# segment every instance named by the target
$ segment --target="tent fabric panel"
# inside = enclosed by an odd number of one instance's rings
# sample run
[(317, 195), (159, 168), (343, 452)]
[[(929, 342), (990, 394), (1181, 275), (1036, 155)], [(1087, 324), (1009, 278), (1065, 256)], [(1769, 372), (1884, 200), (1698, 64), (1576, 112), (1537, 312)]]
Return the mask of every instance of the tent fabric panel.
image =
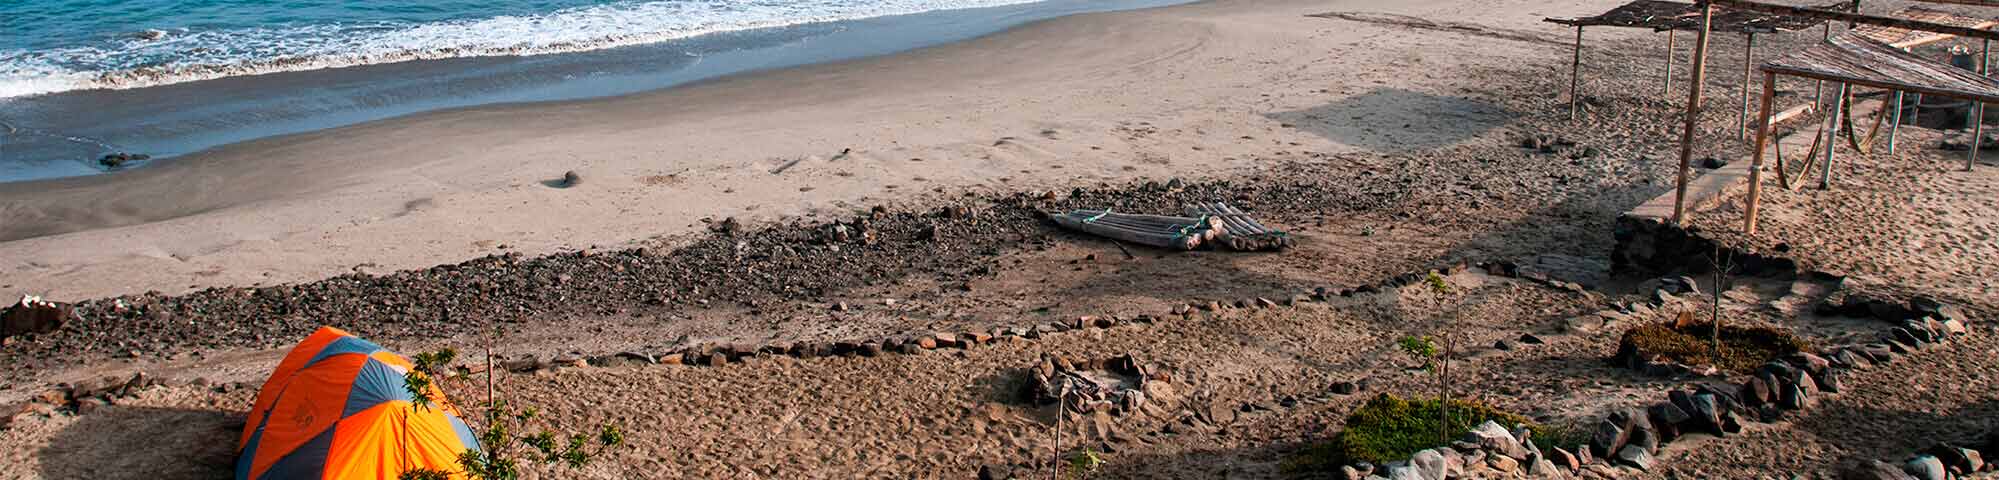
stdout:
[(247, 418), (252, 419), (245, 427), (239, 439), (239, 452), (248, 446), (252, 435), (261, 423), (270, 406), (283, 390), (283, 386), (293, 374), (303, 367), (326, 346), (339, 338), (352, 337), (349, 333), (333, 327), (323, 326), (289, 350), (261, 388)]
[(348, 393), (341, 416), (344, 418), (388, 401), (410, 401), (412, 398), (405, 386), (405, 370), (385, 364), (371, 355), (354, 378), (352, 387)]
[(335, 433), (331, 428), (314, 436), (311, 440), (300, 446), (271, 465), (255, 478), (262, 480), (281, 480), (323, 478), (342, 478), (340, 477), (322, 477)]
[(342, 421), (334, 430), (333, 443), (326, 464), (326, 478), (393, 478), (408, 470), (424, 468), (453, 472), (453, 478), (463, 478), (457, 463), (458, 455), (475, 446), (461, 442), (448, 416), (436, 409), (418, 411), (407, 401), (390, 401), (362, 411)]
[(376, 344), (353, 336), (347, 336), (336, 340), (317, 353), (307, 362), (307, 367), (335, 355), (350, 353), (366, 355), (385, 349)]
[(343, 354), (332, 356), (309, 365), (295, 375), (266, 415), (257, 434), (259, 445), (250, 464), (249, 477), (259, 478), (266, 469), (320, 433), (329, 429), (339, 421), (354, 379), (368, 359), (364, 355)]

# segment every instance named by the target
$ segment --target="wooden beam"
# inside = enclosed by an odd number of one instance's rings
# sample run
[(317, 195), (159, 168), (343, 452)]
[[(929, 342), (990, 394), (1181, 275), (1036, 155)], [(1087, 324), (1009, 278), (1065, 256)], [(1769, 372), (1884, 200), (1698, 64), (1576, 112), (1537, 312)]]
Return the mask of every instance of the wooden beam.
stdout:
[(1972, 94), (1960, 91), (1927, 88), (1919, 85), (1910, 85), (1886, 83), (1854, 78), (1823, 75), (1810, 71), (1771, 66), (1767, 64), (1759, 68), (1764, 71), (1816, 80), (1828, 81), (1836, 83), (1846, 83), (1887, 90), (1904, 90), (1917, 93), (1951, 98), (1982, 101), (1993, 103), (1999, 103), (1999, 98)]
[[(1999, 40), (1999, 32), (1899, 18), (1854, 13), (1795, 6), (1767, 4), (1749, 0), (1706, 0), (1707, 4), (1724, 6), (1729, 8), (1816, 19), (1882, 26), (1949, 34), (1961, 37), (1994, 40)], [(1992, 0), (1998, 4), (1999, 0)]]
[(1913, 0), (1918, 2), (1927, 3), (1965, 5), (1991, 7), (1999, 7), (1999, 0)]
[(1690, 178), (1691, 159), (1695, 132), (1701, 107), (1701, 98), (1704, 84), (1706, 52), (1715, 8), (1713, 3), (1701, 3), (1701, 20), (1696, 41), (1694, 56), (1692, 60), (1691, 81), (1683, 128), (1675, 196), (1673, 223), (1684, 225), (1686, 205), (1686, 192)]

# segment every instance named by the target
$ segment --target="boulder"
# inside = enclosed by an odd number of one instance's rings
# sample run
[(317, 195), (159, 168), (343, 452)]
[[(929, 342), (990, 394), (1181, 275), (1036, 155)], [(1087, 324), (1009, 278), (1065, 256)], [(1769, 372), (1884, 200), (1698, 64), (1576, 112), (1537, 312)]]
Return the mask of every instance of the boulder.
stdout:
[(1470, 430), (1465, 438), (1466, 442), (1477, 444), (1481, 449), (1517, 460), (1528, 459), (1529, 452), (1506, 428), (1495, 422), (1489, 420)]
[(1706, 432), (1720, 436), (1725, 434), (1721, 428), (1723, 424), (1722, 417), (1723, 411), (1716, 396), (1710, 393), (1700, 393), (1691, 396), (1692, 411), (1688, 412), (1693, 418), (1692, 422)]
[(1607, 418), (1598, 423), (1592, 435), (1589, 445), (1589, 451), (1598, 457), (1609, 458), (1613, 457), (1628, 439), (1628, 433), (1621, 425)]
[(1560, 447), (1555, 447), (1552, 454), (1549, 459), (1553, 461), (1555, 465), (1571, 473), (1575, 472), (1581, 468), (1582, 463), (1576, 455)]
[(1948, 476), (1948, 471), (1940, 460), (1935, 456), (1924, 454), (1908, 460), (1904, 465), (1903, 470), (1918, 480), (1946, 480)]
[(1636, 468), (1640, 470), (1650, 470), (1654, 460), (1652, 454), (1645, 449), (1637, 445), (1629, 445), (1618, 451), (1615, 459), (1618, 463)]
[(1639, 427), (1631, 431), (1626, 447), (1634, 446), (1641, 447), (1648, 453), (1656, 454), (1661, 443), (1661, 439), (1659, 435), (1648, 427)]
[(1935, 457), (1949, 470), (1963, 473), (1978, 472), (1986, 466), (1982, 454), (1976, 450), (1959, 447), (1946, 443), (1936, 445), (1924, 451), (1926, 453)]

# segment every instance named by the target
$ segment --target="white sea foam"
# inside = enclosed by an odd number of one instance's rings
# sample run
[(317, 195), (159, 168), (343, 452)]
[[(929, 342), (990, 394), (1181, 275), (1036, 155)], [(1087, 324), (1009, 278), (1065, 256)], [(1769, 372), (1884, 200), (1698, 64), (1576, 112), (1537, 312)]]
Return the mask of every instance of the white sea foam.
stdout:
[(625, 2), (564, 10), (543, 14), (417, 24), (401, 23), (347, 24), (215, 31), (181, 30), (134, 36), (100, 45), (69, 47), (35, 51), (0, 50), (0, 98), (87, 89), (128, 89), (226, 77), (444, 58), (532, 55), (584, 51), (686, 38), (706, 34), (936, 11), (1030, 3), (1041, 0), (670, 0)]

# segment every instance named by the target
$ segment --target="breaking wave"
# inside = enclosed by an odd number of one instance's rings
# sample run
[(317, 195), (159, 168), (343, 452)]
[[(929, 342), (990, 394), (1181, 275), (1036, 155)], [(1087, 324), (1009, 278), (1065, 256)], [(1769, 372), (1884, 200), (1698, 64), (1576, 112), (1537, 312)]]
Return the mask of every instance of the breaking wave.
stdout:
[(436, 59), (568, 53), (658, 42), (716, 33), (947, 10), (1030, 3), (1041, 0), (672, 0), (668, 1), (631, 1), (564, 9), (542, 14), (516, 15), (422, 23), (398, 22), (349, 23), (211, 30), (188, 29), (146, 30), (95, 44), (29, 50), (0, 48), (0, 98), (92, 89), (129, 89), (227, 77)]

